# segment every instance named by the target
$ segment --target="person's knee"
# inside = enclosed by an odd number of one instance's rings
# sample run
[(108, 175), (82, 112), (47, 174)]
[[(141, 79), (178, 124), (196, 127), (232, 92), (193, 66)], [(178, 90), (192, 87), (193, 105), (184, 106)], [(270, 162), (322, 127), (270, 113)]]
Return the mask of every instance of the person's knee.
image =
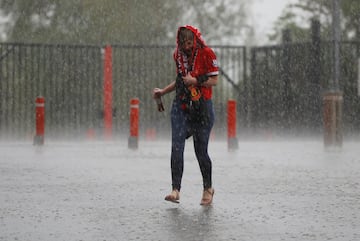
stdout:
[(206, 148), (197, 148), (199, 149), (195, 149), (195, 153), (198, 160), (208, 160), (209, 158), (209, 156)]

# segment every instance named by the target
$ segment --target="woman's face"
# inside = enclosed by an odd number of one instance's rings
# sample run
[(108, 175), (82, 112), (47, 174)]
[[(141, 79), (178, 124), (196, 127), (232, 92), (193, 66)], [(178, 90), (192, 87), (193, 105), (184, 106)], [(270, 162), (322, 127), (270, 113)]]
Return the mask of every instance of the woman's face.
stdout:
[(183, 52), (188, 56), (191, 56), (193, 49), (193, 39), (184, 39), (186, 40), (181, 40), (180, 43), (180, 47)]

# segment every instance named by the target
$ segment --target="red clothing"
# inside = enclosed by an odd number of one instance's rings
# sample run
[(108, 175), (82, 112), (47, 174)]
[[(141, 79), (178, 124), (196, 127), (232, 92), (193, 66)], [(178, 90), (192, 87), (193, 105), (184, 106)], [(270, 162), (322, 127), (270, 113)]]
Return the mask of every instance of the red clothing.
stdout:
[[(194, 50), (192, 55), (189, 59), (180, 49), (177, 37), (177, 47), (174, 53), (174, 58), (177, 68), (177, 73), (182, 73), (183, 77), (189, 72), (195, 78), (202, 75), (215, 76), (219, 74), (219, 70), (217, 62), (216, 56), (213, 50), (207, 46), (201, 36), (201, 33), (195, 28), (188, 25), (184, 27), (190, 30), (194, 33)], [(200, 89), (203, 96), (205, 100), (211, 99), (212, 95), (212, 87), (201, 86)]]

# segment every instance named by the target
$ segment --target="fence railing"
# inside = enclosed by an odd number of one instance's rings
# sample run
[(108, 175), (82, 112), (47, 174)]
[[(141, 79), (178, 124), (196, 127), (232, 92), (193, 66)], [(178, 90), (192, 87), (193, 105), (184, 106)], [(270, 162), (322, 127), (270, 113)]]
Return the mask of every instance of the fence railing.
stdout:
[(102, 81), (101, 48), (90, 46), (50, 45), (28, 44), (1, 44), (0, 49), (2, 56), (0, 64), (0, 77), (1, 81), (0, 88), (0, 128), (2, 137), (22, 138), (33, 134), (34, 126), (34, 104), (37, 96), (44, 96), (46, 101), (46, 128), (50, 136), (57, 132), (66, 135), (79, 135), (86, 127), (97, 126), (102, 122), (98, 118), (102, 103)]
[[(272, 46), (248, 48), (241, 46), (213, 46), (219, 60), (221, 71), (219, 84), (214, 89), (213, 99), (216, 114), (215, 137), (226, 137), (226, 106), (228, 99), (234, 99), (238, 102), (237, 109), (237, 125), (239, 134), (261, 130), (274, 132), (279, 131), (294, 133), (318, 133), (322, 131), (322, 94), (327, 88), (331, 75), (331, 42), (317, 40), (312, 42), (298, 43), (288, 43)], [(35, 99), (39, 96), (45, 97), (45, 108), (46, 118), (45, 125), (47, 138), (85, 138), (89, 130), (102, 139), (104, 123), (104, 46), (74, 45), (57, 45), (0, 43), (0, 139), (13, 139), (33, 138), (35, 125)], [(163, 100), (167, 111), (159, 113), (151, 96), (153, 87), (163, 87), (176, 78), (175, 67), (172, 57), (174, 46), (138, 46), (112, 45), (112, 132), (114, 136), (127, 138), (129, 134), (129, 102), (131, 98), (140, 98), (140, 136), (145, 134), (150, 129), (169, 136), (170, 130), (170, 110), (173, 95), (166, 95)], [(344, 96), (343, 109), (344, 134), (360, 132), (359, 75), (360, 42), (343, 42), (341, 46), (341, 73), (340, 86)]]
[[(104, 46), (56, 45), (1, 43), (0, 48), (0, 138), (13, 138), (17, 139), (32, 137), (34, 133), (35, 119), (35, 98), (42, 95), (45, 99), (46, 127), (46, 136), (53, 138), (68, 138), (85, 137), (89, 130), (95, 131), (96, 136), (102, 137), (104, 125), (104, 93), (103, 89), (104, 67)], [(133, 46), (113, 45), (112, 50), (112, 119), (112, 131), (114, 135), (127, 136), (129, 125), (129, 100), (135, 97), (140, 99), (140, 132), (145, 134), (147, 129), (154, 129), (159, 133), (170, 132), (169, 112), (157, 113), (155, 103), (151, 96), (153, 87), (163, 87), (175, 79), (176, 74), (172, 57), (174, 46)], [(246, 56), (244, 47), (231, 47), (215, 46), (219, 60), (223, 62), (222, 66), (233, 82), (237, 84), (243, 81), (246, 75), (244, 64)], [(226, 116), (226, 101), (230, 98), (238, 98), (239, 92), (234, 90), (225, 78), (214, 90), (214, 99), (217, 115), (216, 131), (220, 135), (224, 135)], [(170, 109), (173, 96), (169, 95), (164, 97), (165, 108)]]
[[(329, 88), (332, 78), (332, 41), (319, 41), (316, 45), (312, 42), (300, 43), (288, 43), (281, 45), (252, 48), (251, 53), (251, 110), (251, 119), (249, 123), (254, 129), (289, 132), (295, 134), (303, 133), (320, 134), (323, 130), (322, 107), (323, 103), (322, 96)], [(343, 124), (344, 134), (355, 134), (360, 132), (359, 77), (359, 63), (360, 57), (359, 52), (360, 42), (354, 41), (341, 43), (341, 66), (340, 89), (343, 93), (344, 98), (343, 105)]]

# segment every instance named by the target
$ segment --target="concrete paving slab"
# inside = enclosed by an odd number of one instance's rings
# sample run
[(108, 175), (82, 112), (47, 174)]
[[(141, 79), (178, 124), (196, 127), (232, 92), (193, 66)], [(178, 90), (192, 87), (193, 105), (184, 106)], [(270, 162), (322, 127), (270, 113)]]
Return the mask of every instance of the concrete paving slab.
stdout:
[(202, 188), (200, 171), (189, 139), (185, 152), (185, 167), (180, 204), (175, 204), (164, 201), (164, 197), (170, 190), (170, 143), (166, 141), (140, 142), (138, 150), (128, 150), (126, 142), (119, 141), (107, 142), (46, 142), (43, 147), (35, 147), (28, 143), (0, 143), (0, 240), (72, 240), (76, 241), (131, 240), (287, 240), (338, 240), (355, 241), (360, 240), (360, 151), (358, 142), (346, 142), (340, 151), (324, 152), (323, 143), (315, 140), (265, 141), (240, 141), (238, 151), (228, 152), (226, 142), (210, 142), (210, 154), (213, 160), (213, 174), (215, 193), (213, 206), (203, 207), (199, 205)]

